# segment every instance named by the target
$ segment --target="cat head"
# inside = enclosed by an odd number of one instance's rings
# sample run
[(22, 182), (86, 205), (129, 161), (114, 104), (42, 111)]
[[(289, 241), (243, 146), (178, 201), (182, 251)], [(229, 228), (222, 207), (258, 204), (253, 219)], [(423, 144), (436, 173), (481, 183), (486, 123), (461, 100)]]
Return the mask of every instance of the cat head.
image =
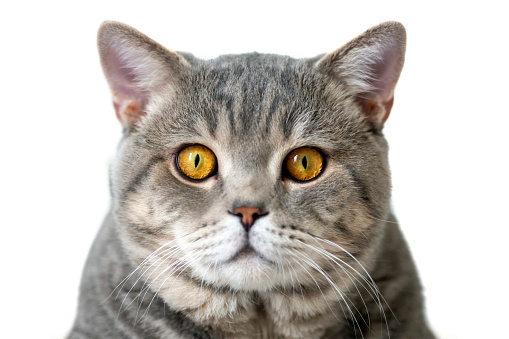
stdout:
[(330, 275), (345, 274), (333, 268), (338, 260), (352, 268), (362, 264), (367, 267), (376, 250), (382, 231), (381, 221), (388, 216), (391, 185), (386, 142), (381, 132), (392, 106), (394, 89), (403, 65), (405, 46), (405, 31), (400, 23), (390, 22), (376, 26), (332, 53), (308, 59), (263, 54), (225, 55), (212, 60), (201, 60), (189, 54), (170, 51), (134, 29), (116, 22), (105, 22), (99, 32), (99, 47), (102, 65), (113, 94), (115, 112), (125, 131), (112, 171), (112, 184), (114, 211), (124, 248), (134, 264), (150, 268), (144, 274), (163, 293), (175, 279), (186, 278), (192, 283), (241, 291), (265, 291), (290, 288), (295, 285), (312, 287), (326, 280), (325, 275), (312, 274), (320, 269)]

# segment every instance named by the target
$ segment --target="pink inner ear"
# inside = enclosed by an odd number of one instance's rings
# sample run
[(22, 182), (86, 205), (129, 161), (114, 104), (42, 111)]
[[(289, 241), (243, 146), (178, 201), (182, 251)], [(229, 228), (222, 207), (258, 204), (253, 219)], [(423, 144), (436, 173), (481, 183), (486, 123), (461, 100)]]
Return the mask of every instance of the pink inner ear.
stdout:
[(374, 93), (379, 96), (382, 102), (386, 102), (392, 100), (394, 88), (398, 79), (401, 68), (399, 65), (401, 61), (401, 56), (396, 47), (392, 46), (386, 46), (382, 52), (382, 56), (381, 60), (373, 66), (374, 75), (373, 80)]
[(397, 47), (388, 45), (381, 52), (382, 56), (371, 68), (373, 73), (372, 90), (370, 93), (362, 93), (359, 96), (360, 101), (363, 106), (368, 119), (371, 123), (381, 127), (387, 120), (390, 114), (394, 100), (394, 89), (400, 73), (403, 57)]
[(358, 101), (361, 105), (365, 114), (367, 121), (378, 128), (382, 127), (388, 118), (390, 114), (394, 99), (392, 96), (389, 100), (383, 100), (379, 95), (374, 95), (368, 98), (358, 98)]
[(113, 22), (107, 22), (101, 26), (98, 35), (98, 45), (103, 69), (113, 94), (113, 103), (118, 120), (126, 127), (134, 127), (147, 114), (147, 106), (151, 98), (164, 90), (167, 99), (173, 86), (173, 80), (182, 68), (188, 66), (186, 60), (178, 54), (168, 50), (141, 33), (126, 25)]
[(392, 108), (394, 97), (394, 90), (403, 66), (406, 42), (406, 34), (402, 25), (395, 22), (387, 22), (374, 27), (337, 50), (319, 60), (317, 66), (331, 75), (333, 79), (343, 81), (346, 85), (345, 89), (354, 97), (361, 106), (366, 120), (375, 127), (381, 129), (388, 118)]
[(114, 95), (113, 102), (117, 118), (122, 124), (125, 127), (133, 126), (146, 114), (145, 107), (147, 100), (147, 95), (144, 88), (139, 85), (136, 76), (136, 70), (129, 64), (134, 57), (129, 58), (127, 55), (121, 56), (123, 54), (113, 46), (107, 49), (103, 55), (103, 60), (105, 68), (105, 73), (108, 79)]
[(394, 100), (394, 96), (392, 96), (390, 100), (384, 102), (384, 106), (385, 110), (384, 115), (382, 119), (382, 124), (384, 124), (387, 120), (390, 114), (393, 104)]
[(128, 98), (122, 98), (119, 96), (114, 96), (113, 103), (115, 110), (117, 118), (122, 124), (125, 127), (131, 126), (138, 122), (141, 116), (144, 116), (146, 113), (143, 108), (137, 100)]

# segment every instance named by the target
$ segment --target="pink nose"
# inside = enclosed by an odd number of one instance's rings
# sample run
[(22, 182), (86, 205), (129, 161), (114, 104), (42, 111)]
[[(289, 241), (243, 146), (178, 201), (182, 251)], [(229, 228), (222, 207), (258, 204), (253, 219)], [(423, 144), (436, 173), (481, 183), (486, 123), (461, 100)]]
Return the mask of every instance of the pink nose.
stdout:
[(235, 209), (233, 214), (234, 214), (240, 217), (242, 223), (246, 230), (247, 232), (257, 218), (261, 216), (261, 212), (259, 208), (255, 207), (250, 207), (242, 206)]

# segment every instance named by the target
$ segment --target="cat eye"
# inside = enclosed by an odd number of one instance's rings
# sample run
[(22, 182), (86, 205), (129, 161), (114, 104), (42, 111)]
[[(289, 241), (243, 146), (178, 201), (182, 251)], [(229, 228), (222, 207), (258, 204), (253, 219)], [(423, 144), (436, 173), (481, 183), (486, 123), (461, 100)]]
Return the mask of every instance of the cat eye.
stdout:
[(176, 161), (179, 169), (185, 176), (195, 180), (201, 180), (206, 178), (215, 172), (217, 162), (214, 153), (206, 147), (201, 145), (192, 145), (184, 148), (178, 153)]
[(324, 160), (322, 154), (316, 149), (308, 147), (303, 147), (294, 150), (287, 155), (284, 165), (288, 176), (299, 181), (308, 181), (318, 176), (321, 172), (324, 165)]

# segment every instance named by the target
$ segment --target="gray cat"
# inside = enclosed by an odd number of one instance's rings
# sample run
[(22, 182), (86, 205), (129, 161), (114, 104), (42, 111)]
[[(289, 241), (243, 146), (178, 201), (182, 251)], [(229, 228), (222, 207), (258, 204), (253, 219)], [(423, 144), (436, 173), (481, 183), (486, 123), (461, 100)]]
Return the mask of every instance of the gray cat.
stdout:
[(255, 53), (223, 56), (205, 61), (188, 54), (170, 51), (127, 25), (109, 21), (100, 27), (98, 40), (102, 66), (113, 93), (115, 112), (125, 129), (111, 173), (112, 209), (95, 240), (83, 273), (77, 318), (69, 338), (434, 338), (425, 321), (420, 283), (410, 253), (390, 209), (391, 182), (387, 156), (388, 148), (382, 130), (393, 104), (393, 91), (403, 66), (406, 36), (402, 25), (393, 21), (376, 26), (330, 54), (309, 59)]

